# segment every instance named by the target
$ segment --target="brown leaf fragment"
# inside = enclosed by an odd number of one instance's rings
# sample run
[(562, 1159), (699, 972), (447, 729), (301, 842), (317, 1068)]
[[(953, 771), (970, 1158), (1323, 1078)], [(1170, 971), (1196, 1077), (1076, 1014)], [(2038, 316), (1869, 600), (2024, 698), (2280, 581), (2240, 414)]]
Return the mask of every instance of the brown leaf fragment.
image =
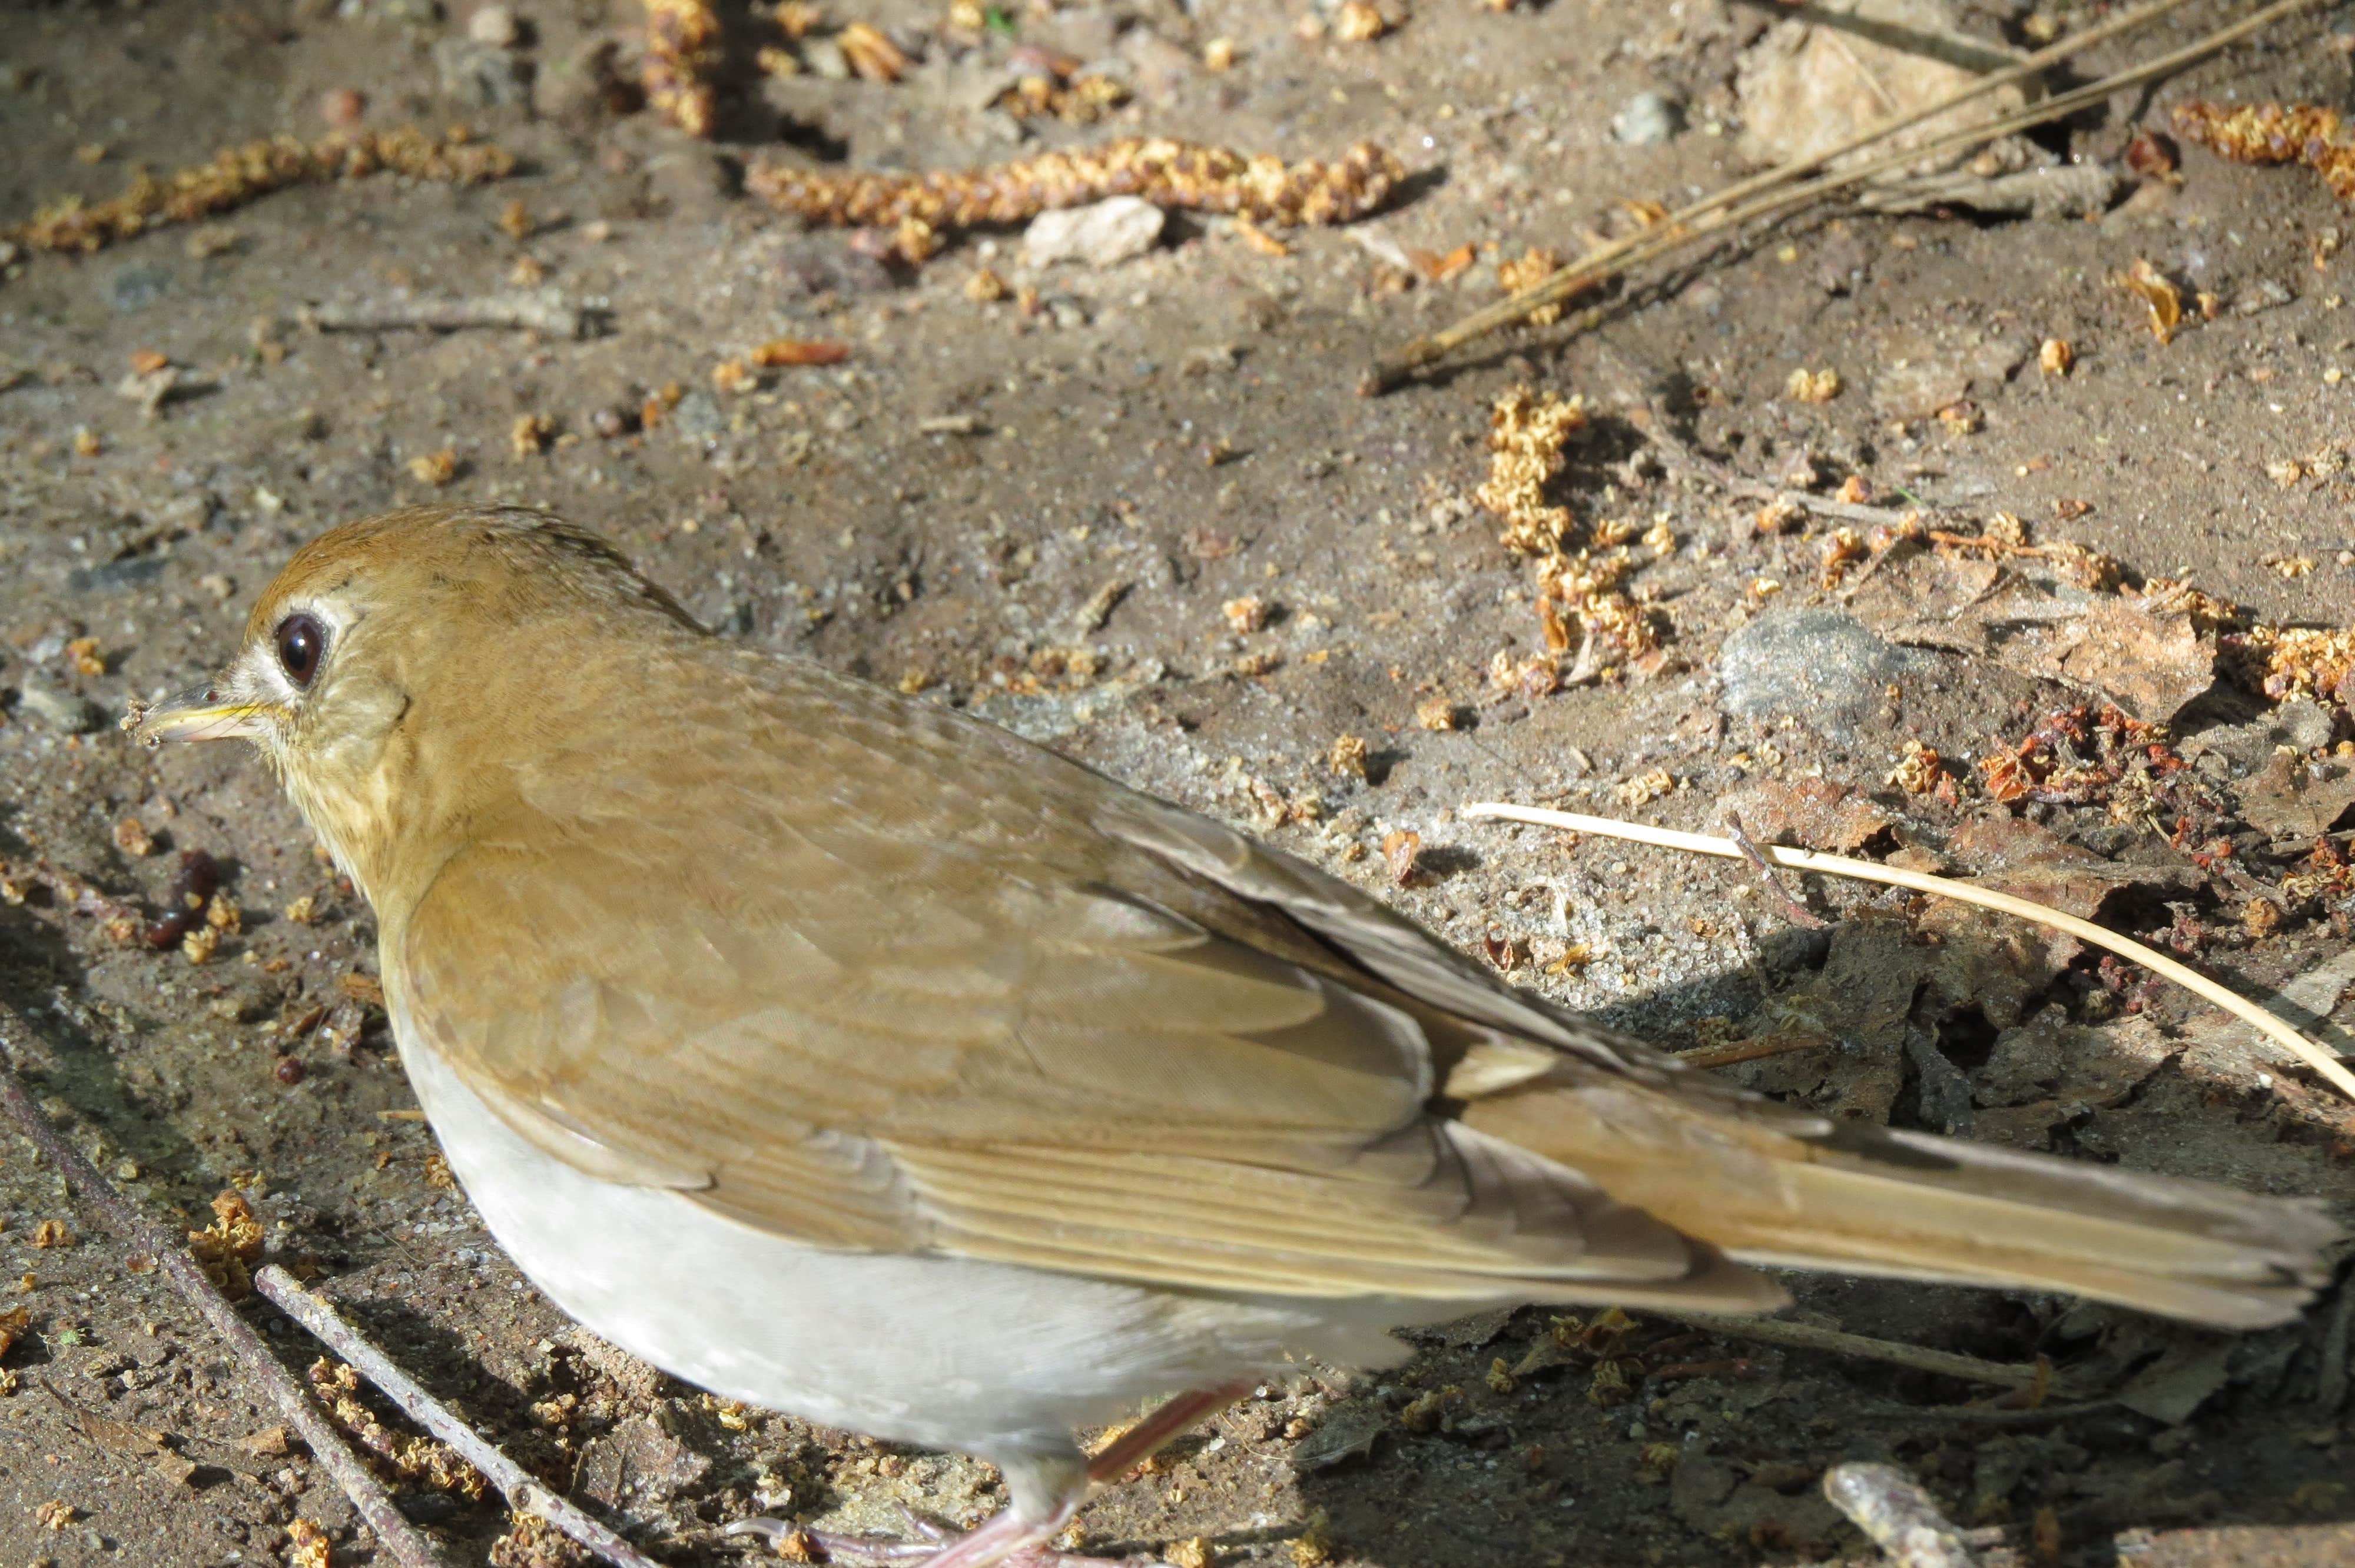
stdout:
[(2238, 785), (2238, 813), (2243, 821), (2274, 839), (2311, 840), (2332, 831), (2355, 803), (2355, 766), (2344, 761), (2312, 761), (2288, 748), (2277, 749), (2262, 770)]
[(1722, 804), (1738, 813), (1747, 831), (1759, 842), (1847, 853), (1860, 848), (1883, 835), (1894, 823), (1895, 818), (1863, 794), (1821, 779), (1763, 781), (1728, 796)]
[(777, 338), (763, 343), (754, 349), (750, 356), (752, 364), (762, 367), (772, 367), (834, 365), (847, 360), (851, 352), (848, 344), (834, 341), (792, 338)]
[(2162, 344), (2169, 343), (2180, 324), (2183, 314), (2180, 291), (2146, 259), (2137, 259), (2131, 269), (2118, 279), (2121, 285), (2144, 302), (2149, 313), (2149, 324), (2154, 334)]
[(1395, 830), (1385, 834), (1382, 841), (1382, 849), (1387, 868), (1393, 883), (1401, 886), (1410, 885), (1417, 874), (1417, 860), (1421, 844), (1420, 834), (1407, 830)]

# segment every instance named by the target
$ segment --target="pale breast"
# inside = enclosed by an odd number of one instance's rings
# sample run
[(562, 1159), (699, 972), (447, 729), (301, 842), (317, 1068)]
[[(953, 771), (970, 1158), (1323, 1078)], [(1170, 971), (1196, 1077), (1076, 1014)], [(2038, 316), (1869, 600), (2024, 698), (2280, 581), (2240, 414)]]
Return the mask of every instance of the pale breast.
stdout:
[(602, 1181), (551, 1158), (517, 1136), (396, 1019), (405, 1066), (453, 1170), (500, 1245), (555, 1303), (594, 1332), (675, 1375), (730, 1398), (884, 1438), (986, 1455), (1059, 1449), (1073, 1429), (1132, 1416), (1143, 1400), (1280, 1368), (1290, 1348), (1368, 1365), (1397, 1360), (1405, 1347), (1380, 1333), (1390, 1304), (1226, 1301), (954, 1257), (837, 1253), (789, 1243), (668, 1192)]

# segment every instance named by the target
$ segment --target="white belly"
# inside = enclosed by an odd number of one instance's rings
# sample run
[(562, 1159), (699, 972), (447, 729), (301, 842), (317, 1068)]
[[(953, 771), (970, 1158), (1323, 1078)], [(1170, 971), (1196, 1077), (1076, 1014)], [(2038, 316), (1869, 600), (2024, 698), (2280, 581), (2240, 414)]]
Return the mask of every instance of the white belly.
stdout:
[(430, 1051), (400, 1029), (403, 1062), (451, 1166), (500, 1245), (554, 1303), (592, 1330), (665, 1371), (724, 1396), (887, 1439), (995, 1456), (1064, 1449), (1072, 1428), (1131, 1416), (1143, 1399), (1250, 1376), (1283, 1364), (1288, 1347), (1359, 1364), (1390, 1364), (1406, 1352), (1379, 1329), (1392, 1314), (1379, 1303), (1244, 1301), (1171, 1294), (1117, 1283), (964, 1259), (833, 1252), (804, 1246), (704, 1209), (679, 1193), (599, 1181), (544, 1153), (514, 1133)]

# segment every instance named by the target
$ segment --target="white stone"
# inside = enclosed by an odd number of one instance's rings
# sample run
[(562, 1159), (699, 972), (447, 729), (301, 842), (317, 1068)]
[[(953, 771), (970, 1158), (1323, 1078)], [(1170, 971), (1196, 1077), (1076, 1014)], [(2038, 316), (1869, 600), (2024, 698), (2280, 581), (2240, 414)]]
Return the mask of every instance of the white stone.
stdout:
[(1035, 218), (1024, 235), (1024, 261), (1036, 268), (1068, 260), (1100, 268), (1114, 265), (1149, 251), (1159, 238), (1167, 216), (1159, 207), (1136, 196), (1122, 196), (1082, 207), (1049, 211)]
[(520, 36), (520, 28), (513, 11), (506, 5), (485, 4), (474, 10), (468, 20), (468, 35), (475, 42), (501, 48), (514, 47)]

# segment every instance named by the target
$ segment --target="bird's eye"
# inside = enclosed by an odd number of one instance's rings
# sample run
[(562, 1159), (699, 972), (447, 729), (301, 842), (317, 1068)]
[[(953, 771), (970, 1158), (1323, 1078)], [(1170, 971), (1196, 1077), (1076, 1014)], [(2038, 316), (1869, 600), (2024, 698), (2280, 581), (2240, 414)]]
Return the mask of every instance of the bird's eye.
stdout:
[(292, 614), (280, 622), (274, 633), (277, 654), (285, 673), (297, 687), (307, 688), (314, 677), (327, 642), (327, 631), (313, 616), (304, 613)]

